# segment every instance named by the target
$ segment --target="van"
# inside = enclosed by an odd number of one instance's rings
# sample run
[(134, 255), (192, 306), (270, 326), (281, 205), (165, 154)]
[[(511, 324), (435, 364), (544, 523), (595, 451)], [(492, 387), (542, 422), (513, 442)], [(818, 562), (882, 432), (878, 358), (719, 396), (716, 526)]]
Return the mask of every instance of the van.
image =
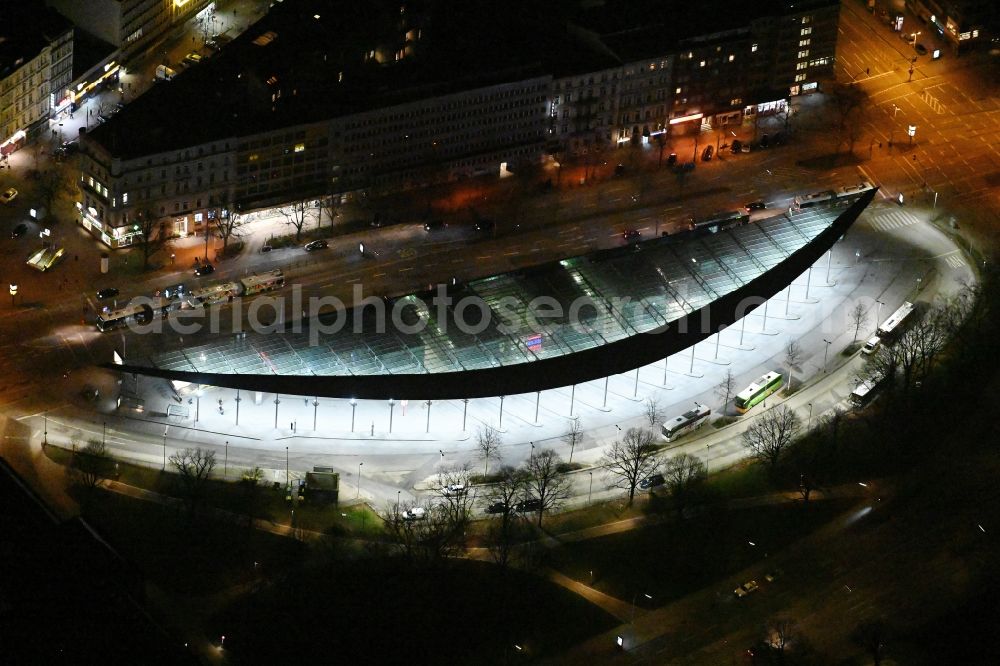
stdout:
[(880, 336), (874, 335), (867, 340), (862, 349), (862, 353), (869, 355), (875, 352), (880, 345), (881, 341)]
[(164, 65), (158, 65), (155, 71), (155, 75), (157, 79), (164, 80), (168, 81), (173, 79), (176, 75), (176, 71)]

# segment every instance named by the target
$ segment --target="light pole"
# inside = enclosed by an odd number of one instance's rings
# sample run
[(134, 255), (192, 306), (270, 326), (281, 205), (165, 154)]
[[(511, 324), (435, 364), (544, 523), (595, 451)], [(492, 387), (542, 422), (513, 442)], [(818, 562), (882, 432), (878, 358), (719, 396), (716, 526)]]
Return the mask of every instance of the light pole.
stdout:
[(228, 479), (228, 440), (225, 441), (224, 456), (224, 479)]
[(317, 428), (318, 408), (319, 403), (317, 395), (313, 400), (314, 412), (314, 426), (313, 428), (314, 432)]
[(102, 422), (102, 444), (106, 446), (106, 422)]
[(468, 407), (469, 399), (465, 398), (467, 399), (463, 399), (463, 422), (462, 431), (465, 432), (467, 423), (467, 411)]
[(812, 403), (808, 403), (808, 409), (809, 407), (807, 422), (807, 432), (809, 431), (811, 423), (811, 417), (813, 408), (813, 404)]
[(358, 472), (357, 495), (356, 499), (360, 499), (361, 474), (362, 468), (364, 461), (360, 462), (359, 461)]
[(165, 426), (162, 442), (163, 463), (161, 469), (165, 471), (166, 461), (166, 440), (169, 426)]
[(390, 398), (388, 402), (389, 406), (389, 426), (388, 431), (391, 435), (392, 432), (393, 422), (394, 407), (395, 403), (394, 399)]
[(290, 484), (289, 459), (289, 449), (286, 445), (286, 489), (289, 488)]
[(828, 340), (824, 339), (823, 340), (826, 344), (824, 352), (824, 365), (823, 369), (824, 373), (827, 372), (827, 365), (828, 351), (832, 342)]
[(429, 433), (430, 421), (430, 416), (432, 401), (427, 399), (426, 403), (427, 415), (426, 420), (425, 433)]
[(353, 433), (355, 429), (355, 417), (357, 402), (353, 397), (350, 401), (352, 410), (351, 423), (351, 432)]
[(876, 322), (875, 321), (876, 327), (876, 333), (880, 324), (880, 314), (881, 308), (884, 304), (881, 300), (876, 300), (877, 307)]
[(46, 414), (44, 415), (43, 416), (44, 421), (43, 432), (43, 446), (47, 446), (47, 414)]
[(279, 395), (277, 393), (274, 401), (275, 409), (275, 415), (274, 428), (276, 429), (278, 428), (279, 408), (280, 402)]
[(593, 476), (593, 472), (589, 472), (590, 478), (588, 494), (588, 503), (587, 501), (588, 507), (591, 503), (592, 496)]

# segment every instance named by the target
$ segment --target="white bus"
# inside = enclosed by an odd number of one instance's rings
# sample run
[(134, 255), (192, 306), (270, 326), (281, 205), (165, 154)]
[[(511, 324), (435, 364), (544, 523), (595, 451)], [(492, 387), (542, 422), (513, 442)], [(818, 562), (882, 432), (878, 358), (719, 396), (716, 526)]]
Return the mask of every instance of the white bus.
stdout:
[(878, 379), (871, 378), (861, 381), (852, 392), (850, 396), (850, 400), (853, 405), (858, 408), (862, 408), (873, 400), (878, 390), (886, 379), (883, 377)]
[(284, 276), (280, 268), (260, 275), (254, 275), (240, 279), (240, 283), (242, 290), (241, 295), (246, 296), (251, 296), (256, 294), (281, 288), (285, 283)]
[(838, 197), (847, 197), (859, 194), (869, 189), (874, 188), (872, 184), (866, 181), (862, 181), (856, 185), (845, 186), (839, 189), (837, 192)]
[(883, 339), (888, 338), (893, 332), (898, 330), (901, 325), (913, 311), (914, 307), (912, 303), (908, 302), (904, 302), (887, 320), (878, 327), (877, 332), (878, 336)]
[(239, 294), (239, 285), (234, 282), (228, 282), (209, 286), (204, 288), (194, 290), (187, 301), (188, 306), (194, 308), (204, 307), (215, 304), (229, 302)]
[(739, 413), (745, 413), (754, 406), (781, 387), (783, 380), (783, 374), (774, 371), (770, 371), (755, 381), (737, 395), (734, 401), (734, 406)]
[(101, 332), (105, 332), (127, 326), (132, 323), (141, 324), (147, 324), (156, 317), (166, 317), (168, 312), (178, 307), (178, 303), (162, 298), (155, 298), (147, 303), (130, 303), (120, 309), (98, 314), (96, 321), (96, 326)]
[(672, 442), (686, 434), (697, 429), (705, 423), (709, 417), (711, 410), (708, 406), (695, 402), (693, 408), (680, 415), (668, 420), (662, 424), (662, 434), (667, 442)]
[(795, 197), (794, 201), (795, 207), (801, 209), (811, 207), (818, 204), (831, 201), (837, 199), (837, 193), (832, 190), (828, 190), (805, 195), (800, 195)]

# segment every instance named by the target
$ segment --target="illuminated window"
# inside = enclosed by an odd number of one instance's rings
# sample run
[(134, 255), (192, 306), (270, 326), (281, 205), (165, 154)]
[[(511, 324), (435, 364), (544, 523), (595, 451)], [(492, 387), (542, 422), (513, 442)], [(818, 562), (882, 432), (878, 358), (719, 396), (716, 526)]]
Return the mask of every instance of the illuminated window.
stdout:
[(812, 31), (812, 27), (808, 27), (806, 28), (802, 28), (799, 35), (803, 36), (810, 35)]
[(650, 63), (648, 68), (649, 68), (650, 71), (655, 71), (656, 67), (655, 63)]
[(800, 74), (796, 75), (795, 80), (796, 82), (800, 82), (805, 80), (807, 75), (803, 73), (804, 74)]
[(797, 56), (799, 59), (808, 57), (809, 53), (809, 50), (798, 51), (798, 56)]
[(808, 64), (808, 63), (804, 61), (802, 62), (797, 63), (796, 68), (798, 70), (802, 70), (807, 68)]
[(128, 202), (128, 193), (123, 193), (122, 197), (123, 201), (123, 204), (127, 204)]
[(804, 39), (799, 41), (799, 47), (802, 47), (810, 45), (811, 41), (810, 39)]
[(305, 149), (305, 144), (301, 143), (295, 145), (294, 150), (295, 153), (303, 152)]
[(807, 24), (811, 22), (812, 17), (810, 16), (803, 16), (801, 20), (802, 25), (803, 24)]
[(675, 94), (679, 94), (682, 92), (682, 88), (681, 87), (677, 87), (675, 90)]
[(706, 61), (705, 60), (701, 60), (703, 61), (700, 61), (700, 67), (704, 67), (706, 65)]
[(731, 62), (733, 62), (735, 58), (735, 56), (731, 54), (728, 57), (728, 61)]
[(256, 154), (252, 154), (248, 157), (248, 161), (253, 162), (257, 161), (260, 155)]
[(756, 44), (752, 44), (751, 48), (751, 52), (756, 52), (758, 49), (758, 44), (754, 43)]

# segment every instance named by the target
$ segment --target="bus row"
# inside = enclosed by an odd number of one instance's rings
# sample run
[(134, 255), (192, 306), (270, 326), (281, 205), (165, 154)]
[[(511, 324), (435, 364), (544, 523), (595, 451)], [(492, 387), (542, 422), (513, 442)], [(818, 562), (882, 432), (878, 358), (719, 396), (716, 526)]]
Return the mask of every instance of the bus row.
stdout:
[(914, 305), (910, 302), (905, 302), (880, 325), (878, 327), (875, 334), (868, 339), (862, 349), (863, 354), (869, 355), (875, 352), (883, 342), (893, 339), (894, 335), (902, 331), (905, 323), (914, 310)]
[(248, 297), (265, 292), (282, 288), (286, 282), (283, 272), (279, 269), (242, 278), (237, 281), (216, 284), (192, 291), (186, 301), (159, 296), (136, 303), (131, 302), (122, 308), (98, 314), (95, 324), (98, 330), (105, 332), (133, 324), (145, 325), (156, 318), (165, 318), (171, 311), (194, 308), (202, 308), (217, 304), (229, 302), (239, 297)]

